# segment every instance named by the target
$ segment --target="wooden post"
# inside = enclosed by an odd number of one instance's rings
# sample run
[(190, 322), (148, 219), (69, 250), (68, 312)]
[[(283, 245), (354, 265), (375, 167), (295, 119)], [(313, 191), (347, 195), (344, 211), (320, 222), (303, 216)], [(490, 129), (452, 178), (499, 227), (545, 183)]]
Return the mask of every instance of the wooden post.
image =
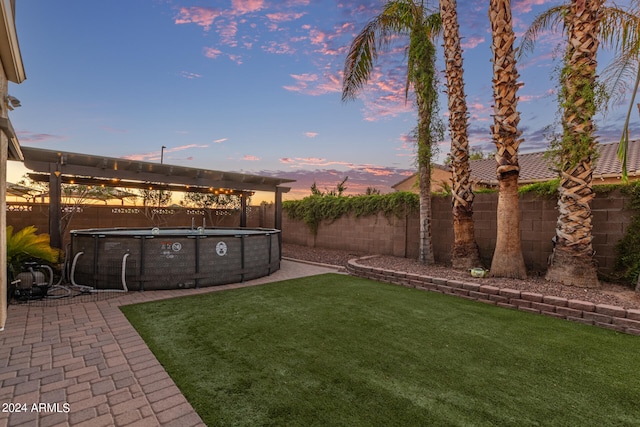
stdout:
[(50, 166), (51, 170), (49, 184), (49, 224), (50, 246), (54, 248), (62, 249), (61, 222), (61, 196), (62, 198), (60, 171), (56, 168), (56, 164), (51, 163)]
[(240, 227), (246, 227), (247, 225), (247, 193), (243, 192), (240, 194), (241, 210), (240, 223)]

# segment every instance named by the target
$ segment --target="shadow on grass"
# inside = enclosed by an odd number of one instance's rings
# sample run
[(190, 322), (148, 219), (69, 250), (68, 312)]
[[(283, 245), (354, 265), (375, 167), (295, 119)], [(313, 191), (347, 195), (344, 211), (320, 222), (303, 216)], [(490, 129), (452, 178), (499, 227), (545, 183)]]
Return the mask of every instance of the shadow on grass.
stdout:
[(123, 307), (123, 311), (207, 425), (337, 425), (360, 426), (383, 425), (640, 425), (639, 338), (593, 327), (492, 306), (448, 296), (384, 284), (350, 276), (328, 274), (233, 290)]

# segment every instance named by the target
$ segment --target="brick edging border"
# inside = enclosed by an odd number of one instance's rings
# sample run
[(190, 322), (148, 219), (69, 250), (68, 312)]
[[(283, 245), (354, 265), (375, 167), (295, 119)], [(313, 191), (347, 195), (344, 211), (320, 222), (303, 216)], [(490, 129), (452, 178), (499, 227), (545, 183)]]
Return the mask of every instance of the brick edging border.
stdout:
[(392, 284), (451, 295), (488, 304), (577, 322), (613, 330), (628, 334), (640, 336), (640, 309), (625, 309), (618, 306), (603, 304), (595, 304), (587, 301), (575, 300), (529, 292), (457, 280), (452, 280), (397, 271), (367, 266), (358, 263), (358, 258), (347, 261), (347, 272), (352, 275)]

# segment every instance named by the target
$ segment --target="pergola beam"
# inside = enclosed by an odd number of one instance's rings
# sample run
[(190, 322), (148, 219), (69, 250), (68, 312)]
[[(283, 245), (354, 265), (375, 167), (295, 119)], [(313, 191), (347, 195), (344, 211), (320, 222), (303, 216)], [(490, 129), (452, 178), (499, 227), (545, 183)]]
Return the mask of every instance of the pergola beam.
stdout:
[[(168, 184), (152, 182), (142, 182), (123, 180), (106, 179), (60, 174), (61, 183), (74, 185), (73, 184), (97, 187), (123, 188), (149, 190), (160, 190), (167, 191), (201, 193), (230, 194), (239, 195), (244, 194), (250, 196), (254, 194), (254, 191), (235, 190), (223, 187), (203, 187), (191, 185)], [(31, 180), (38, 182), (50, 182), (50, 174), (34, 173), (27, 174)]]
[[(294, 180), (204, 169), (124, 159), (26, 147), (22, 147), (25, 166), (36, 172), (28, 175), (34, 180), (48, 182), (50, 186), (49, 231), (52, 246), (60, 247), (62, 240), (60, 233), (61, 201), (62, 194), (61, 183), (97, 186), (206, 193), (233, 194), (240, 196), (242, 206), (241, 225), (246, 227), (246, 199), (256, 191), (274, 192), (276, 205), (281, 207), (282, 193), (288, 192), (290, 188), (281, 186)], [(281, 209), (276, 208), (275, 226), (282, 226)]]

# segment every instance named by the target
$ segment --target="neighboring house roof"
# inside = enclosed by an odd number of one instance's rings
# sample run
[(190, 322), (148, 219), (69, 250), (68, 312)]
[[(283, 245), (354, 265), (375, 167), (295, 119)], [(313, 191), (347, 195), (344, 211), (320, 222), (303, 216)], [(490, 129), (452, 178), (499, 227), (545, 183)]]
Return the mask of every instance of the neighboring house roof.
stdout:
[[(558, 172), (554, 170), (551, 161), (545, 157), (545, 152), (519, 154), (518, 158), (520, 167), (519, 184), (526, 184), (547, 181), (558, 177)], [(618, 143), (598, 144), (599, 157), (596, 162), (593, 179), (603, 180), (609, 178), (620, 178), (622, 174), (621, 164), (617, 157)], [(489, 186), (498, 186), (496, 171), (496, 162), (494, 158), (475, 160), (470, 161), (471, 173), (471, 179), (474, 183)], [(640, 140), (629, 141), (627, 166), (629, 178), (640, 177)], [(416, 173), (391, 186), (395, 189), (410, 180), (416, 180)], [(450, 171), (449, 166), (434, 164), (432, 166), (441, 170)]]
[[(392, 185), (391, 188), (398, 190), (398, 188), (403, 187), (403, 184), (411, 182), (410, 183), (412, 186), (417, 177), (417, 173), (414, 173), (412, 174), (406, 178)], [(450, 173), (450, 167), (448, 166), (434, 163), (431, 165), (432, 169), (432, 177), (433, 175), (434, 169), (438, 169), (442, 171)]]
[[(557, 178), (558, 174), (553, 168), (551, 161), (545, 157), (545, 152), (519, 154), (518, 159), (520, 167), (519, 184), (523, 184), (546, 181)], [(622, 173), (621, 164), (617, 157), (618, 143), (598, 144), (599, 157), (596, 161), (593, 179), (600, 179), (621, 177)], [(471, 171), (471, 179), (476, 183), (494, 186), (498, 184), (495, 159), (484, 159), (470, 161)], [(640, 140), (629, 141), (627, 168), (629, 177), (640, 176)]]

